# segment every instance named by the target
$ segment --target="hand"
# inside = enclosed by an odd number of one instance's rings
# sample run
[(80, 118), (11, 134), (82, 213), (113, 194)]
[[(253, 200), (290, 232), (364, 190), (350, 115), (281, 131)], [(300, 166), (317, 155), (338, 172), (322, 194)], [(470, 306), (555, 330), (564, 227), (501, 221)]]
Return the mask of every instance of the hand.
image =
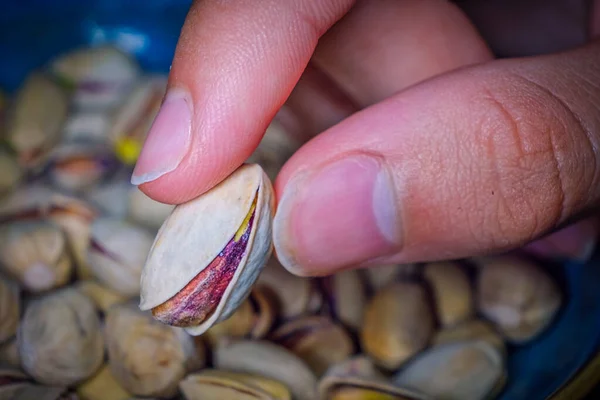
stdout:
[[(347, 267), (446, 259), (514, 249), (555, 231), (528, 248), (549, 255), (584, 259), (590, 256), (599, 230), (596, 216), (581, 220), (598, 206), (600, 199), (600, 42), (589, 39), (600, 26), (598, 7), (585, 11), (584, 2), (546, 1), (537, 6), (504, 1), (466, 1), (461, 7), (441, 0), (306, 0), (268, 0), (257, 2), (207, 0), (194, 2), (183, 28), (171, 69), (168, 95), (150, 132), (131, 180), (150, 196), (166, 203), (181, 203), (204, 193), (236, 169), (254, 151), (270, 121), (276, 116), (290, 132), (310, 140), (286, 163), (275, 183), (278, 205), (274, 223), (275, 250), (282, 264), (298, 275), (325, 275)], [(494, 60), (489, 46), (503, 56), (536, 55), (531, 57)], [(467, 16), (471, 16), (486, 36), (485, 42)], [(580, 221), (566, 230), (554, 232), (574, 221)]]

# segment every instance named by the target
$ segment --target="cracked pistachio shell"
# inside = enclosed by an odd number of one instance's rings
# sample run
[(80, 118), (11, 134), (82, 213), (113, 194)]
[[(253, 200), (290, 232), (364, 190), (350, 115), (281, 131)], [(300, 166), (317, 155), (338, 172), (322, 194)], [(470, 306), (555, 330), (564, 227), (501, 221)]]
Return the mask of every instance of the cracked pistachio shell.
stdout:
[(69, 254), (66, 237), (62, 229), (55, 224), (45, 221), (16, 221), (0, 226), (0, 263), (7, 274), (13, 277), (27, 290), (33, 292), (40, 292), (59, 287), (67, 283), (70, 277), (72, 269), (72, 262)]
[(126, 213), (128, 218), (132, 221), (153, 230), (158, 230), (173, 210), (175, 206), (170, 204), (161, 203), (151, 198), (136, 187), (132, 187), (128, 194), (127, 212)]
[(324, 279), (326, 283), (326, 290), (329, 300), (328, 304), (332, 309), (332, 313), (342, 322), (348, 327), (356, 331), (360, 330), (362, 326), (364, 311), (367, 300), (367, 296), (366, 289), (361, 271), (355, 269), (351, 269), (336, 273)]
[(409, 281), (399, 281), (386, 286), (376, 293), (370, 300), (365, 311), (364, 322), (360, 335), (360, 339), (363, 350), (381, 367), (391, 370), (397, 369), (410, 358), (426, 347), (434, 333), (435, 325), (434, 314), (425, 289), (420, 283)]
[(269, 289), (274, 295), (277, 305), (277, 313), (282, 319), (287, 320), (304, 314), (317, 312), (323, 303), (322, 294), (319, 290), (313, 279), (297, 276), (292, 274), (281, 265), (274, 255), (272, 255), (259, 277), (257, 281), (257, 285), (263, 286)]
[(164, 323), (185, 328), (191, 335), (200, 335), (215, 324), (229, 318), (246, 298), (272, 252), (272, 217), (274, 210), (273, 186), (259, 165), (244, 164), (221, 183), (198, 198), (177, 206), (161, 227), (150, 250), (141, 278), (141, 310), (152, 310), (153, 316)]
[(420, 354), (403, 368), (393, 379), (396, 385), (419, 391), (436, 399), (459, 400), (481, 400), (489, 398), (492, 393), (496, 393), (505, 382), (505, 369), (503, 357), (496, 348), (485, 342), (479, 341), (467, 341), (432, 347)]
[(4, 365), (16, 368), (21, 368), (21, 359), (19, 353), (16, 336), (14, 336), (6, 342), (0, 344), (0, 365)]
[(432, 341), (432, 345), (438, 345), (457, 342), (478, 340), (486, 342), (496, 348), (501, 354), (506, 355), (506, 347), (503, 338), (494, 327), (494, 326), (487, 321), (479, 319), (474, 319), (449, 327), (445, 328), (437, 332)]
[(344, 328), (327, 317), (323, 316), (307, 316), (286, 323), (282, 325), (270, 335), (270, 340), (283, 346), (305, 361), (317, 376), (322, 376), (329, 367), (344, 360), (353, 354), (355, 349), (352, 339)]
[(24, 370), (39, 382), (50, 385), (72, 385), (90, 377), (101, 367), (104, 356), (104, 342), (101, 331), (101, 324), (95, 308), (91, 300), (74, 288), (65, 288), (35, 299), (27, 307), (19, 328), (17, 336), (19, 352)]
[(561, 307), (562, 295), (558, 287), (551, 277), (537, 265), (523, 258), (503, 256), (480, 260), (481, 266), (479, 273), (477, 285), (477, 304), (481, 314), (496, 325), (505, 338), (512, 342), (519, 343), (525, 342), (534, 338), (548, 327)]
[(127, 302), (128, 298), (92, 280), (81, 280), (76, 285), (77, 289), (90, 298), (93, 302), (98, 310), (104, 313), (115, 304)]
[(60, 140), (62, 132), (62, 126), (67, 117), (69, 102), (67, 95), (61, 87), (43, 74), (34, 71), (28, 76), (16, 95), (13, 105), (7, 114), (6, 129), (5, 135), (8, 142), (17, 153), (19, 164), (25, 167), (37, 167), (46, 160), (48, 153)]
[(93, 276), (107, 287), (125, 296), (137, 296), (140, 291), (140, 279), (145, 261), (153, 241), (151, 234), (144, 229), (126, 221), (107, 217), (100, 217), (93, 222), (91, 228), (91, 244), (88, 249), (88, 260)]
[(438, 262), (425, 265), (424, 270), (424, 276), (433, 294), (437, 317), (442, 326), (448, 326), (456, 324), (466, 320), (473, 316), (475, 312), (474, 297), (470, 282), (465, 270), (458, 264), (454, 262)]
[(202, 367), (205, 361), (203, 348), (189, 335), (182, 329), (169, 326), (154, 320), (149, 312), (141, 312), (133, 302), (115, 305), (108, 310), (105, 320), (105, 332), (110, 370), (114, 377), (125, 390), (137, 396), (171, 397), (177, 393), (179, 381), (188, 373)]
[(186, 400), (225, 400), (229, 399), (244, 400), (292, 400), (291, 394), (286, 386), (278, 381), (254, 374), (208, 369), (188, 376), (180, 382), (179, 386)]
[(314, 400), (317, 396), (317, 378), (304, 361), (283, 347), (268, 341), (240, 340), (220, 340), (213, 350), (213, 363), (217, 369), (228, 370), (235, 372), (255, 374), (278, 381), (285, 385), (290, 391), (295, 400)]
[(0, 343), (3, 343), (16, 334), (19, 323), (21, 309), (20, 290), (16, 283), (0, 275)]
[(126, 391), (118, 382), (112, 374), (108, 365), (104, 365), (94, 376), (77, 386), (76, 391), (77, 394), (81, 400), (128, 400), (132, 395)]
[(140, 70), (134, 59), (114, 46), (104, 45), (100, 46), (83, 47), (61, 54), (51, 61), (48, 69), (66, 86), (74, 89), (74, 104), (81, 108), (105, 108), (114, 106), (120, 103), (140, 74)]
[(320, 400), (434, 400), (420, 393), (393, 385), (391, 381), (378, 371), (373, 363), (367, 356), (361, 355), (357, 355), (334, 365), (329, 368), (326, 373), (321, 379), (318, 386), (319, 396)]
[(13, 192), (22, 180), (24, 174), (22, 169), (15, 158), (4, 149), (0, 147), (0, 197), (8, 196), (12, 192)]

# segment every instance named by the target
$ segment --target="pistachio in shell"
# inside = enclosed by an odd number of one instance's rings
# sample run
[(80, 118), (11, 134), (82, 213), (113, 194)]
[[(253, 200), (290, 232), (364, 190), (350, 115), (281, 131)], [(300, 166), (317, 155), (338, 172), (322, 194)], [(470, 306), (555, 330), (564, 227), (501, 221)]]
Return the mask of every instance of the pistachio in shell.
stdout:
[(69, 105), (68, 97), (65, 91), (57, 84), (46, 76), (38, 72), (33, 72), (27, 78), (17, 93), (12, 106), (7, 115), (6, 128), (6, 139), (17, 154), (18, 163), (22, 166), (28, 168), (37, 168), (45, 162), (50, 151), (61, 140), (62, 126), (66, 119)]
[(466, 320), (472, 317), (475, 312), (475, 308), (473, 292), (470, 282), (465, 270), (456, 262), (436, 262), (425, 265), (423, 269), (424, 276), (432, 292), (438, 320), (442, 326), (450, 326)]
[(105, 112), (94, 110), (78, 110), (69, 114), (63, 128), (63, 141), (70, 142), (77, 142), (82, 141), (100, 143), (108, 143), (108, 130), (110, 126), (110, 120), (108, 116)]
[(317, 396), (317, 379), (305, 362), (282, 346), (263, 340), (234, 340), (224, 339), (219, 341), (213, 350), (213, 363), (217, 369), (228, 370), (234, 372), (255, 374), (278, 381), (285, 385), (290, 391), (295, 400), (314, 400)]
[(15, 157), (4, 148), (0, 148), (0, 198), (5, 197), (15, 190), (22, 180), (24, 175), (22, 168), (18, 163)]
[(29, 377), (20, 370), (15, 368), (0, 366), (0, 399), (5, 400), (29, 400), (33, 399), (38, 400), (79, 400), (73, 396), (63, 387), (57, 387), (45, 386), (37, 384)]
[(101, 212), (104, 217), (120, 219), (128, 219), (128, 198), (132, 188), (139, 190), (130, 183), (128, 178), (123, 174), (118, 174), (110, 179), (91, 188), (82, 194), (86, 200)]
[(0, 365), (10, 366), (16, 368), (21, 368), (21, 359), (19, 353), (16, 336), (13, 337), (1, 344), (0, 345)]
[(105, 287), (93, 280), (82, 280), (76, 283), (76, 288), (91, 299), (99, 311), (105, 314), (112, 305), (126, 302), (128, 298), (117, 292)]
[(88, 249), (88, 259), (90, 268), (94, 277), (107, 287), (125, 296), (137, 296), (140, 291), (140, 278), (145, 261), (153, 241), (151, 234), (144, 229), (126, 221), (107, 217), (98, 217), (91, 225), (91, 244)]
[(101, 367), (104, 356), (104, 342), (101, 331), (101, 324), (95, 308), (91, 300), (74, 288), (68, 287), (34, 299), (27, 307), (19, 328), (17, 336), (19, 352), (24, 370), (39, 382), (49, 385), (64, 386), (73, 385), (90, 377)]
[(61, 228), (54, 223), (43, 221), (15, 221), (0, 226), (0, 261), (5, 272), (14, 278), (27, 290), (33, 292), (40, 292), (59, 287), (67, 283), (71, 275), (73, 264), (69, 254), (66, 236)]
[(229, 318), (246, 298), (272, 252), (272, 217), (274, 210), (273, 189), (271, 183), (260, 166), (245, 164), (217, 186), (199, 197), (176, 207), (160, 229), (150, 251), (141, 278), (141, 296), (140, 310), (152, 310), (153, 317), (166, 324), (185, 328), (191, 335), (200, 335), (217, 323)]
[(280, 382), (256, 374), (240, 373), (210, 369), (206, 369), (202, 371), (188, 376), (180, 382), (179, 386), (186, 400), (274, 400), (292, 400), (291, 394), (286, 386)]
[(20, 289), (16, 283), (0, 275), (0, 343), (4, 342), (16, 334), (19, 322), (21, 310)]
[(494, 327), (492, 324), (482, 319), (472, 319), (456, 325), (444, 328), (438, 331), (435, 335), (432, 341), (432, 345), (438, 345), (457, 342), (478, 340), (486, 342), (493, 346), (502, 354), (506, 355), (506, 347), (503, 338)]
[(360, 271), (356, 269), (350, 269), (339, 272), (327, 277), (323, 278), (326, 295), (328, 299), (328, 304), (333, 315), (347, 326), (357, 332), (362, 326), (364, 310), (367, 302), (367, 293), (363, 278)]
[(393, 379), (396, 385), (414, 390), (425, 394), (435, 399), (460, 400), (481, 400), (489, 398), (493, 393), (497, 393), (505, 381), (505, 367), (503, 358), (496, 348), (488, 343), (481, 341), (466, 341), (431, 347), (426, 350), (400, 370)]
[(531, 340), (547, 328), (553, 320), (561, 306), (562, 295), (555, 281), (537, 265), (523, 258), (514, 256), (500, 256), (491, 258), (480, 259), (481, 266), (477, 283), (477, 302), (480, 313), (494, 323), (506, 339), (515, 343), (521, 343)]
[(386, 369), (393, 370), (398, 368), (409, 359), (427, 346), (434, 333), (435, 325), (434, 314), (425, 289), (420, 283), (411, 281), (398, 281), (384, 287), (372, 297), (366, 307), (363, 325), (360, 335), (360, 339), (363, 350), (374, 359), (377, 364)]
[(160, 227), (173, 210), (175, 206), (170, 204), (161, 203), (151, 198), (136, 187), (134, 187), (128, 192), (127, 199), (127, 208), (126, 215), (133, 222), (151, 229), (156, 230), (160, 228)]
[(126, 391), (118, 382), (112, 374), (108, 365), (104, 365), (94, 376), (77, 386), (76, 392), (81, 400), (128, 400), (132, 395)]
[(271, 340), (285, 347), (304, 360), (317, 376), (321, 376), (331, 366), (346, 359), (354, 353), (355, 347), (352, 339), (344, 327), (325, 316), (306, 316), (283, 324), (270, 335)]
[(378, 265), (363, 269), (361, 272), (365, 275), (368, 286), (371, 292), (374, 293), (392, 282), (396, 281), (398, 278), (409, 277), (413, 276), (417, 270), (416, 264), (387, 264), (385, 265)]
[(166, 325), (154, 320), (149, 312), (143, 312), (132, 302), (112, 306), (107, 312), (105, 320), (105, 334), (108, 352), (109, 365), (111, 372), (114, 377), (124, 389), (136, 396), (172, 397), (177, 393), (179, 381), (188, 373), (196, 370), (204, 366), (205, 356), (202, 347), (198, 346), (195, 340), (182, 329)]

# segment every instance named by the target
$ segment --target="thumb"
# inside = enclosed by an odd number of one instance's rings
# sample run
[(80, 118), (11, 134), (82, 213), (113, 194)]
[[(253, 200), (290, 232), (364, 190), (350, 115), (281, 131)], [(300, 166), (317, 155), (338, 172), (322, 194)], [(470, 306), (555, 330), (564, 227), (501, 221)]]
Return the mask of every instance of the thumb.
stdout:
[(382, 102), (355, 114), (310, 141), (291, 158), (281, 172), (277, 182), (277, 192), (282, 193), (274, 223), (275, 248), (282, 264), (298, 275), (325, 275), (343, 268), (393, 262), (405, 263), (465, 257), (519, 247), (565, 224), (598, 204), (600, 195), (600, 161), (597, 149), (600, 142), (600, 42), (565, 53), (524, 59), (501, 60), (447, 74), (412, 87)]
[(267, 0), (258, 2), (205, 0), (194, 2), (186, 19), (176, 50), (169, 78), (169, 87), (161, 108), (150, 130), (132, 176), (132, 182), (154, 199), (167, 203), (181, 203), (202, 194), (224, 179), (248, 158), (259, 143), (269, 123), (288, 97), (309, 61), (320, 36), (352, 6), (352, 0), (329, 1), (325, 0)]

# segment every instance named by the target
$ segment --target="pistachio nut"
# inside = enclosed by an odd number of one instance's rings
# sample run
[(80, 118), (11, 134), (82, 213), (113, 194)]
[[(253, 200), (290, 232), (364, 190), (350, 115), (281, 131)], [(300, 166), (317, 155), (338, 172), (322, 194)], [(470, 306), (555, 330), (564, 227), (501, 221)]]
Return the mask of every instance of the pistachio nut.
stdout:
[(6, 138), (11, 147), (16, 151), (19, 164), (27, 168), (38, 168), (44, 163), (49, 152), (60, 140), (62, 132), (62, 126), (67, 116), (69, 102), (67, 94), (60, 86), (44, 75), (38, 72), (33, 72), (28, 76), (16, 95), (12, 108), (8, 111), (6, 125)]
[(97, 309), (105, 314), (112, 305), (126, 302), (128, 298), (121, 294), (101, 285), (95, 281), (91, 280), (81, 280), (74, 286), (93, 301)]
[(12, 338), (6, 341), (0, 345), (0, 365), (10, 366), (16, 368), (21, 368), (21, 361), (18, 348), (16, 336), (13, 336)]
[(260, 166), (245, 164), (217, 186), (198, 198), (177, 206), (159, 230), (151, 249), (141, 277), (141, 310), (151, 310), (155, 318), (167, 324), (185, 328), (191, 335), (200, 335), (215, 324), (229, 318), (246, 298), (272, 252), (271, 226), (274, 209), (273, 187)]
[(317, 376), (321, 376), (330, 366), (342, 361), (354, 353), (355, 349), (352, 339), (344, 328), (326, 316), (306, 316), (283, 324), (270, 335), (271, 340), (283, 346), (305, 361)]
[(132, 395), (126, 391), (118, 382), (112, 374), (108, 365), (104, 365), (94, 376), (77, 386), (76, 392), (81, 400), (128, 400)]
[(383, 265), (373, 266), (360, 271), (366, 276), (370, 292), (374, 293), (376, 292), (388, 284), (395, 281), (400, 278), (411, 277), (416, 274), (417, 268), (416, 264), (391, 264), (387, 265)]
[(255, 374), (278, 381), (285, 385), (290, 391), (295, 400), (314, 400), (317, 396), (317, 380), (314, 374), (306, 364), (298, 357), (283, 347), (263, 340), (229, 340), (225, 339), (219, 341), (213, 350), (213, 363), (217, 369), (228, 370), (234, 372)]
[(240, 373), (210, 369), (207, 369), (200, 372), (189, 375), (180, 382), (179, 386), (186, 400), (225, 400), (229, 399), (242, 400), (292, 400), (291, 395), (287, 387), (280, 382), (256, 374)]
[(490, 344), (480, 341), (470, 342), (466, 341), (432, 347), (420, 354), (403, 368), (393, 379), (396, 385), (408, 388), (425, 394), (435, 399), (462, 400), (482, 400), (490, 397), (491, 393), (496, 393), (505, 378), (505, 367), (502, 355)]
[(420, 393), (393, 385), (385, 376), (378, 371), (370, 359), (363, 355), (357, 355), (334, 365), (329, 368), (326, 373), (321, 379), (318, 386), (320, 400), (366, 400), (370, 399), (385, 400), (433, 400)]
[(10, 280), (0, 275), (0, 343), (4, 342), (16, 334), (21, 312), (20, 290), (17, 284)]
[(88, 250), (88, 259), (92, 274), (105, 286), (125, 296), (137, 296), (140, 291), (140, 278), (145, 261), (154, 239), (146, 230), (123, 220), (105, 217), (99, 217), (91, 225), (91, 244)]
[(381, 367), (392, 370), (398, 368), (410, 358), (426, 347), (434, 333), (435, 325), (434, 314), (425, 289), (420, 283), (411, 281), (398, 281), (385, 286), (372, 297), (366, 307), (363, 325), (360, 335), (360, 339), (363, 350), (377, 362)]
[(158, 112), (165, 94), (167, 85), (167, 77), (159, 75), (147, 75), (138, 80), (122, 105), (116, 111), (112, 118), (111, 125), (108, 135), (117, 157), (125, 164), (134, 164), (138, 157), (147, 134)]
[(0, 261), (6, 273), (14, 278), (27, 290), (33, 292), (39, 292), (62, 286), (67, 283), (71, 275), (72, 265), (64, 232), (55, 224), (45, 221), (15, 221), (0, 226)]
[(107, 113), (95, 110), (78, 110), (78, 111), (70, 113), (63, 127), (63, 141), (69, 142), (88, 141), (98, 143), (108, 143), (108, 132), (110, 125), (110, 120)]
[(301, 277), (292, 274), (281, 265), (273, 254), (257, 279), (257, 285), (267, 287), (274, 295), (277, 304), (278, 314), (283, 320), (288, 320), (309, 313), (313, 313), (320, 309), (323, 302), (323, 297), (321, 292), (313, 279)]
[(438, 320), (442, 326), (450, 326), (464, 321), (472, 317), (475, 312), (474, 297), (470, 282), (465, 270), (457, 262), (437, 262), (425, 265), (423, 269), (424, 277), (431, 289), (434, 299)]
[(205, 357), (202, 347), (198, 346), (195, 340), (182, 329), (169, 326), (154, 320), (149, 312), (141, 312), (133, 302), (117, 304), (108, 309), (105, 320), (105, 332), (110, 370), (114, 377), (124, 389), (133, 394), (139, 396), (171, 397), (177, 393), (178, 383), (189, 372), (199, 369), (204, 365)]
[(535, 337), (547, 328), (554, 319), (561, 306), (562, 295), (557, 285), (551, 277), (535, 264), (523, 258), (507, 256), (499, 257), (480, 259), (481, 266), (477, 283), (477, 302), (480, 313), (494, 323), (506, 339), (516, 343), (525, 342)]
[(246, 162), (259, 164), (265, 171), (270, 180), (274, 180), (285, 163), (300, 147), (302, 143), (286, 131), (281, 123), (276, 120), (272, 120), (258, 146)]
[(173, 210), (175, 206), (170, 204), (161, 203), (151, 198), (144, 193), (137, 187), (132, 187), (128, 194), (127, 201), (127, 209), (126, 214), (129, 219), (135, 223), (150, 228), (148, 229), (158, 230)]
[(258, 286), (253, 288), (249, 296), (232, 315), (231, 317), (213, 326), (204, 333), (203, 337), (213, 344), (221, 337), (231, 337), (238, 338), (249, 337), (255, 339), (263, 338), (269, 331), (273, 325), (276, 316), (274, 302), (270, 297), (270, 293), (263, 287)]
[(4, 148), (0, 148), (0, 198), (5, 197), (15, 190), (22, 180), (24, 175), (22, 168), (18, 163), (15, 157)]
[(140, 74), (140, 70), (134, 59), (114, 46), (103, 45), (101, 46), (89, 46), (75, 49), (57, 56), (50, 62), (49, 69), (65, 86), (74, 90), (74, 104), (81, 108), (107, 108), (117, 106), (130, 90), (133, 84)]
[(472, 319), (462, 323), (439, 330), (435, 335), (432, 341), (432, 345), (438, 345), (455, 342), (480, 340), (488, 343), (497, 349), (502, 355), (506, 355), (506, 346), (502, 336), (497, 331), (491, 323), (481, 319)]
[(19, 352), (24, 370), (39, 382), (50, 385), (68, 386), (84, 380), (93, 375), (101, 366), (104, 358), (104, 343), (101, 331), (101, 323), (91, 300), (74, 288), (68, 287), (35, 299), (27, 306), (17, 334)]
[(366, 289), (361, 271), (354, 269), (349, 269), (323, 278), (326, 295), (331, 313), (340, 321), (355, 331), (359, 331), (362, 325), (364, 311), (367, 301), (367, 294)]

